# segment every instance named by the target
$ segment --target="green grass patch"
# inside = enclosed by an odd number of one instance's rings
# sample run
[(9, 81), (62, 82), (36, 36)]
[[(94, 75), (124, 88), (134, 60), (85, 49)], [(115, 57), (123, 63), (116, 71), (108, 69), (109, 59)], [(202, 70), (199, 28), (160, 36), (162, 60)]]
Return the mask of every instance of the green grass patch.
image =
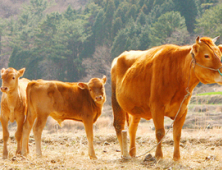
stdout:
[(211, 95), (222, 95), (222, 92), (205, 92), (207, 93), (202, 93), (196, 95), (198, 96)]

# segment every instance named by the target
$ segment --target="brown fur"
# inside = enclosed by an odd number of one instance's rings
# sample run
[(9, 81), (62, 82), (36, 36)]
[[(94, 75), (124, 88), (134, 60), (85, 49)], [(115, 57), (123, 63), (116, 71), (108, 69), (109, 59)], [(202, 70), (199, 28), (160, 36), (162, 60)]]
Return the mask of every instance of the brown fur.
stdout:
[(95, 78), (91, 79), (88, 83), (68, 83), (57, 81), (47, 81), (41, 80), (33, 81), (28, 84), (27, 91), (27, 99), (28, 107), (27, 118), (24, 125), (23, 130), (24, 133), (23, 138), (23, 145), (22, 154), (26, 156), (27, 152), (26, 150), (28, 143), (30, 131), (33, 125), (35, 118), (36, 120), (33, 129), (34, 134), (36, 143), (36, 151), (38, 156), (42, 156), (41, 147), (41, 137), (42, 131), (46, 123), (47, 117), (50, 116), (56, 120), (57, 120), (60, 125), (62, 121), (67, 119), (79, 121), (84, 123), (85, 128), (88, 140), (89, 150), (88, 149), (90, 158), (96, 158), (93, 146), (93, 124), (101, 114), (103, 105), (106, 99), (104, 85), (106, 81), (106, 77), (101, 78), (103, 79)]
[(18, 78), (24, 75), (25, 69), (18, 70), (18, 71), (13, 68), (4, 69), (4, 67), (1, 71), (2, 83), (1, 91), (3, 92), (1, 100), (1, 120), (3, 131), (3, 140), (4, 144), (3, 153), (3, 159), (4, 159), (8, 158), (8, 154), (7, 143), (9, 136), (8, 126), (8, 122), (9, 120), (12, 122), (16, 121), (17, 123), (17, 132), (16, 130), (15, 136), (17, 143), (17, 147), (16, 154), (21, 154), (22, 140), (21, 141), (22, 135), (22, 128), (25, 117), (25, 113), (27, 108), (26, 97), (26, 88), (29, 81), (29, 80), (24, 78), (20, 79)]
[[(138, 124), (141, 118), (147, 119), (148, 120), (153, 119), (156, 130), (157, 143), (161, 140), (165, 133), (164, 126), (164, 116), (174, 119), (181, 103), (185, 95), (187, 94), (186, 89), (188, 87), (191, 94), (196, 85), (200, 82), (205, 83), (215, 83), (222, 84), (222, 77), (217, 71), (213, 71), (196, 65), (191, 65), (192, 55), (191, 57), (190, 51), (194, 54), (196, 62), (204, 66), (218, 69), (221, 65), (220, 61), (221, 57), (221, 48), (215, 45), (212, 39), (206, 37), (199, 39), (198, 37), (195, 44), (191, 46), (164, 45), (144, 51), (131, 51), (122, 53), (119, 57), (115, 58), (112, 64), (111, 72), (112, 90), (112, 104), (114, 116), (114, 125), (121, 148), (122, 149), (121, 131), (124, 129), (126, 115), (129, 114), (130, 154), (134, 158), (136, 155), (135, 138)], [(174, 146), (174, 160), (180, 160), (179, 142), (181, 134), (181, 130), (184, 123), (187, 112), (187, 106), (191, 96), (189, 96), (184, 102), (180, 112), (175, 121), (173, 130)], [(156, 153), (156, 158), (158, 159), (163, 157), (161, 143), (157, 146)], [(211, 50), (205, 43), (209, 44), (214, 51)], [(208, 54), (209, 58), (204, 57)]]

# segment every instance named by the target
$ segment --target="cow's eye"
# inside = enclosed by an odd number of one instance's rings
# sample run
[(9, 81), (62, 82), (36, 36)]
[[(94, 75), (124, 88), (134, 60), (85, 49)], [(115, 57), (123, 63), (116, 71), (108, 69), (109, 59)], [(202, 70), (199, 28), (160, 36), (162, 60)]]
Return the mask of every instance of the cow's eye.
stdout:
[(12, 77), (12, 79), (15, 79), (15, 77)]
[(205, 58), (209, 58), (209, 55), (204, 55)]

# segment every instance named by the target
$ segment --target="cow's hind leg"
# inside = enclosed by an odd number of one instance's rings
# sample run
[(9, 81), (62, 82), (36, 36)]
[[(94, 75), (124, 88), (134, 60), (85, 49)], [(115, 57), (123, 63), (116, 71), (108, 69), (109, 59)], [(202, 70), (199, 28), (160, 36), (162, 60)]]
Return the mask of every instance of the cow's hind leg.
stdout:
[(130, 114), (129, 119), (129, 128), (130, 144), (130, 150), (129, 152), (130, 156), (135, 157), (136, 155), (136, 145), (135, 141), (137, 128), (141, 118), (139, 117), (131, 116)]
[(93, 143), (93, 121), (89, 118), (85, 120), (83, 120), (83, 121), (87, 137), (88, 141), (88, 154), (91, 160), (92, 159), (97, 159), (96, 155), (95, 154)]
[(33, 127), (33, 131), (36, 145), (36, 153), (37, 157), (41, 157), (42, 156), (41, 145), (41, 140), (42, 132), (46, 124), (47, 119), (48, 115), (44, 114), (42, 115), (38, 115)]
[(123, 154), (122, 141), (122, 134), (121, 134), (124, 129), (126, 118), (126, 112), (121, 109), (123, 108), (121, 108), (116, 100), (116, 97), (114, 92), (112, 95), (112, 105), (114, 117), (114, 121), (113, 125), (115, 129), (118, 140), (120, 145), (121, 151), (121, 155)]
[(155, 110), (153, 111), (152, 112), (153, 121), (155, 126), (155, 131), (156, 135), (157, 143), (160, 143), (157, 146), (155, 156), (157, 160), (164, 157), (163, 156), (161, 145), (162, 142), (160, 142), (162, 138), (163, 138), (165, 134), (164, 123), (164, 119), (163, 110), (157, 106)]
[(187, 115), (187, 109), (184, 114), (178, 119), (176, 119), (173, 127), (173, 131), (174, 147), (174, 153), (173, 158), (176, 162), (177, 161), (180, 159), (180, 151), (179, 144), (181, 136), (181, 131), (185, 121), (186, 113)]
[(15, 134), (15, 138), (17, 142), (17, 147), (16, 154), (21, 154), (22, 144), (22, 134), (23, 128), (24, 116), (19, 116), (21, 117), (18, 117), (16, 121), (17, 123), (17, 130)]
[(27, 156), (27, 153), (29, 153), (29, 149), (28, 144), (29, 140), (29, 136), (35, 120), (36, 118), (36, 114), (33, 114), (29, 111), (27, 114), (27, 116), (25, 122), (23, 126), (23, 132), (22, 137), (23, 135), (22, 142), (22, 154), (23, 156)]
[(2, 117), (1, 116), (1, 121), (3, 133), (3, 159), (7, 159), (8, 157), (8, 151), (7, 144), (9, 137), (8, 125), (8, 121), (4, 119), (6, 118)]

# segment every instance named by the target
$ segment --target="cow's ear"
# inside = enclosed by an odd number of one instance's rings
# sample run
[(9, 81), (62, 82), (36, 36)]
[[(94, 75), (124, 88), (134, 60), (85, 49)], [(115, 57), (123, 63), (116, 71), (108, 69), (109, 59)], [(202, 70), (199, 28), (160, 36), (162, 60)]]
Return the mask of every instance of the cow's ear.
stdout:
[(1, 75), (4, 74), (5, 70), (5, 68), (2, 68), (1, 71)]
[(199, 46), (200, 48), (199, 44), (195, 44), (193, 45), (192, 45), (191, 49), (191, 53), (195, 54), (194, 55), (198, 53), (199, 51)]
[(83, 83), (81, 82), (77, 84), (79, 88), (84, 89), (88, 89), (88, 87), (87, 83)]
[(106, 85), (106, 81), (107, 79), (105, 75), (104, 75), (102, 79), (104, 85), (105, 83)]
[(222, 45), (219, 45), (218, 47), (221, 52), (222, 52)]
[(18, 70), (18, 77), (22, 77), (25, 71), (25, 68), (21, 68), (23, 69)]

